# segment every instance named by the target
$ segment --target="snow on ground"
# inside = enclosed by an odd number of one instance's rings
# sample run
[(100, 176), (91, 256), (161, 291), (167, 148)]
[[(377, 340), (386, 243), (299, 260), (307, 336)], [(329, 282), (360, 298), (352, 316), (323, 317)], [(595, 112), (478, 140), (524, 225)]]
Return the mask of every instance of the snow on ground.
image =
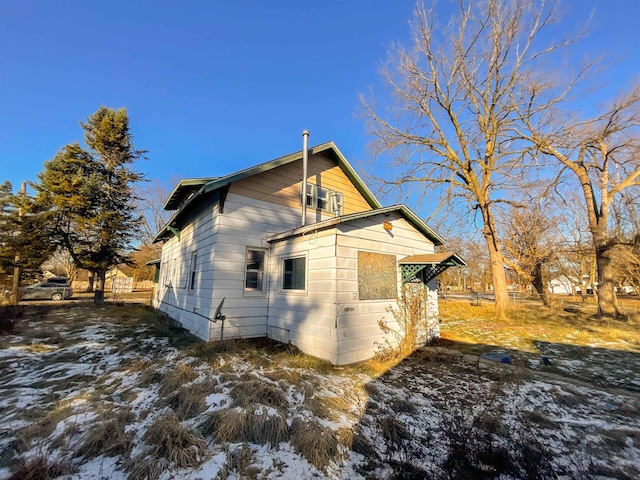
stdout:
[[(432, 351), (419, 352), (378, 376), (362, 366), (335, 368), (267, 343), (230, 345), (223, 348), (204, 344), (162, 326), (141, 307), (112, 307), (96, 311), (86, 306), (50, 310), (47, 315), (22, 320), (17, 333), (0, 337), (0, 480), (24, 474), (25, 468), (43, 468), (51, 478), (77, 479), (176, 478), (201, 479), (224, 478), (344, 479), (375, 478), (461, 478), (496, 461), (495, 478), (526, 478), (538, 473), (540, 478), (569, 477), (640, 478), (640, 397), (633, 391), (615, 391), (542, 378), (529, 371), (464, 361), (461, 356)], [(602, 349), (593, 353), (608, 360), (597, 365), (604, 372), (608, 365), (629, 379), (609, 386), (636, 386), (639, 365), (612, 365), (617, 353)], [(589, 367), (585, 361), (567, 358), (557, 362), (573, 374)], [(550, 343), (556, 360), (563, 353)], [(234, 430), (244, 419), (248, 419), (243, 431)]]

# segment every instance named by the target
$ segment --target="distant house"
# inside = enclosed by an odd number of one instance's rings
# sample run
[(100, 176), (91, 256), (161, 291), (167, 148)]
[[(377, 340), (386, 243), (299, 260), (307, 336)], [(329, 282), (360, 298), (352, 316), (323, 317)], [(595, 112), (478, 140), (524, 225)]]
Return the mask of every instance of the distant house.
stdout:
[(133, 277), (128, 276), (118, 268), (116, 267), (106, 272), (105, 279), (105, 287), (113, 293), (129, 293), (133, 291)]
[[(332, 141), (308, 149), (308, 162), (301, 151), (221, 177), (181, 180), (170, 194), (164, 208), (175, 212), (168, 224), (156, 235), (155, 242), (163, 242), (158, 285), (154, 300), (155, 306), (202, 339), (266, 337), (294, 345), (309, 354), (340, 364), (346, 364), (370, 358), (383, 337), (378, 321), (395, 321), (387, 307), (395, 305), (402, 283), (420, 283), (427, 289), (430, 315), (436, 318), (438, 310), (435, 276), (451, 266), (464, 265), (463, 260), (453, 253), (435, 253), (435, 247), (443, 245), (443, 239), (405, 205), (383, 207)], [(213, 321), (217, 309), (223, 300), (224, 321)], [(305, 209), (302, 205), (305, 169), (307, 173)]]
[(561, 294), (570, 295), (575, 293), (576, 280), (565, 276), (560, 276), (553, 279), (548, 282), (548, 292), (555, 294)]

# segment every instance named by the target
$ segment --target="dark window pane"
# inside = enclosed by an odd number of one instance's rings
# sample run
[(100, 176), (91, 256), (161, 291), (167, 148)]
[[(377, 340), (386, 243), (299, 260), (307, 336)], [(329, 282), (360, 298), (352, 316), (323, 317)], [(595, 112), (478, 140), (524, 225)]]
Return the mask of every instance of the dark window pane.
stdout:
[(247, 272), (246, 277), (246, 282), (245, 287), (252, 289), (262, 289), (262, 272)]
[(283, 289), (301, 290), (305, 290), (305, 275), (306, 259), (302, 256), (297, 258), (285, 259), (284, 264)]
[(264, 251), (248, 250), (247, 255), (247, 270), (263, 270)]
[(263, 282), (264, 262), (265, 252), (257, 250), (247, 250), (247, 261), (245, 281), (245, 289), (257, 289), (261, 290), (263, 286)]

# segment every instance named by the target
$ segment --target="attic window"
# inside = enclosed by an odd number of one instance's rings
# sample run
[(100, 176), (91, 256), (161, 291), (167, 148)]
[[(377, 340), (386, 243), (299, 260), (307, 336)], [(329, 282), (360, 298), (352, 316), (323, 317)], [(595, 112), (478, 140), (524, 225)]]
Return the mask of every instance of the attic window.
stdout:
[[(343, 194), (323, 187), (308, 183), (307, 186), (307, 207), (308, 207), (322, 211), (332, 213), (337, 216), (343, 215)], [(303, 186), (301, 181), (300, 186), (300, 204), (302, 204), (302, 190)]]

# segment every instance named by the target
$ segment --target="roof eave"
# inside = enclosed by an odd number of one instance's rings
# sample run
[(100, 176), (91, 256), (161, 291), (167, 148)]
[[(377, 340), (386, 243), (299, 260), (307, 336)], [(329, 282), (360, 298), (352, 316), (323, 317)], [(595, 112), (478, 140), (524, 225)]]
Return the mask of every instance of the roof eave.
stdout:
[[(153, 243), (160, 241), (167, 233), (169, 225), (176, 220), (187, 207), (202, 195), (219, 189), (232, 183), (256, 174), (264, 172), (285, 164), (302, 159), (303, 151), (299, 151), (240, 171), (226, 176), (212, 179), (195, 192), (180, 205), (171, 219), (155, 237)], [(377, 209), (383, 207), (345, 158), (333, 141), (330, 141), (310, 148), (311, 155), (331, 150), (336, 157), (337, 163), (372, 208)], [(183, 182), (196, 182), (208, 179), (186, 179), (180, 182), (174, 189), (169, 199), (177, 192), (180, 185), (184, 186)], [(169, 201), (165, 202), (165, 210)]]
[(399, 211), (404, 218), (426, 237), (437, 246), (443, 245), (444, 241), (441, 237), (407, 207), (403, 205), (392, 205), (394, 206), (384, 207), (373, 210), (366, 211), (345, 215), (302, 227), (300, 227), (276, 234), (266, 237), (265, 240), (270, 243), (286, 239), (291, 237), (303, 235), (309, 232), (333, 227), (341, 223), (345, 223), (367, 217)]

